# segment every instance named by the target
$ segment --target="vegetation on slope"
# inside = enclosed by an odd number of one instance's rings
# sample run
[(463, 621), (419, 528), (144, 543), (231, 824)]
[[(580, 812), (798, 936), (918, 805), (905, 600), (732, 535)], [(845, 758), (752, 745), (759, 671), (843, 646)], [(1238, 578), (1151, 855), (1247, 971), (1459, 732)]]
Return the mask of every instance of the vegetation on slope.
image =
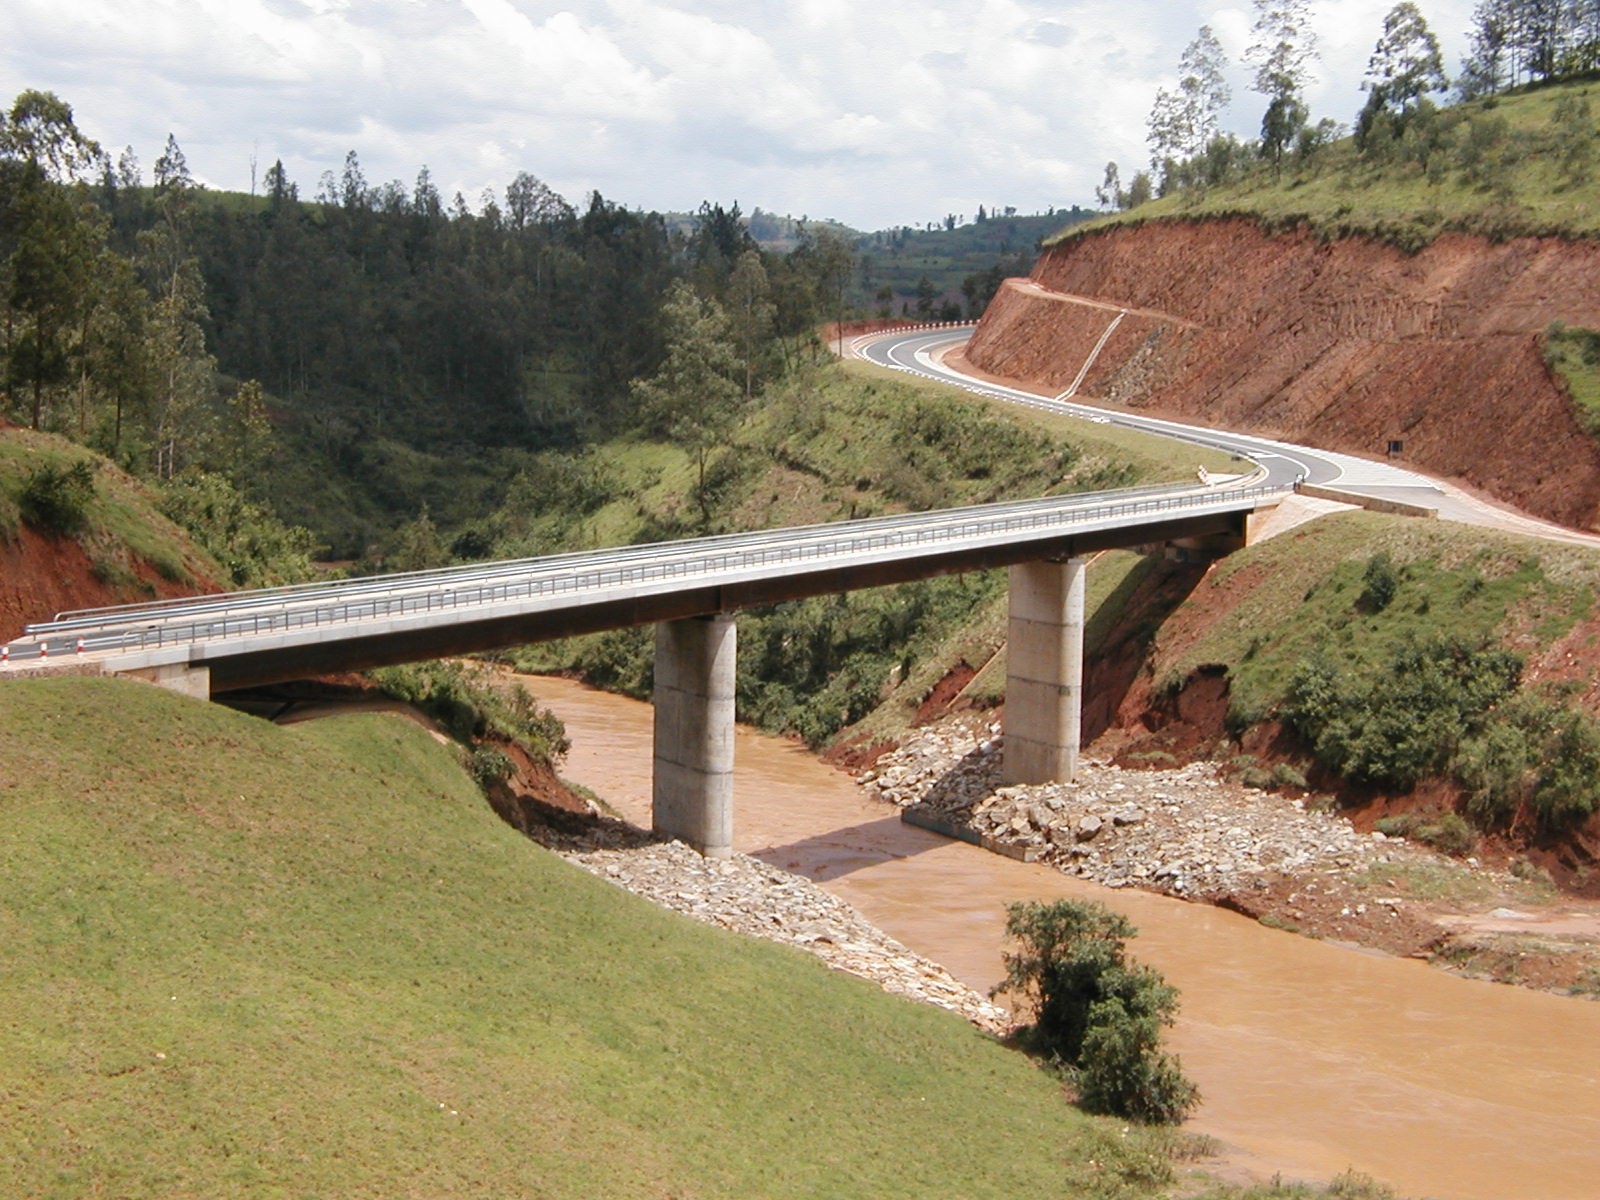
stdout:
[(1553, 373), (1564, 382), (1580, 421), (1592, 436), (1600, 440), (1600, 332), (1562, 325), (1552, 325), (1546, 333), (1544, 343), (1546, 360)]
[(1279, 230), (1305, 225), (1323, 237), (1370, 236), (1414, 252), (1449, 230), (1501, 240), (1519, 236), (1586, 237), (1600, 235), (1600, 172), (1592, 109), (1597, 83), (1587, 78), (1464, 102), (1444, 109), (1428, 108), (1413, 116), (1403, 135), (1377, 145), (1346, 137), (1284, 160), (1281, 169), (1246, 154), (1216, 182), (1171, 189), (1157, 199), (1059, 231), (1044, 243), (1051, 246), (1107, 227), (1167, 219), (1249, 218)]
[[(761, 404), (748, 412), (707, 466), (714, 518), (707, 528), (694, 502), (696, 468), (681, 451), (655, 443), (625, 442), (597, 449), (581, 459), (549, 457), (514, 483), (509, 500), (485, 530), (500, 554), (543, 552), (730, 529), (779, 526), (1184, 478), (1202, 461), (1215, 470), (1238, 466), (1222, 455), (963, 396), (953, 388), (911, 383), (887, 372), (828, 364), (796, 372), (771, 385)], [(740, 622), (739, 709), (741, 718), (818, 745), (874, 710), (912, 674), (922, 675), (952, 633), (992, 610), (1005, 585), (998, 573), (975, 573), (782, 605), (745, 614)], [(652, 647), (649, 629), (633, 629), (527, 648), (513, 656), (523, 670), (580, 670), (591, 682), (641, 696), (649, 691)], [(988, 638), (993, 617), (977, 621)]]
[(224, 576), (218, 564), (193, 546), (181, 531), (159, 511), (160, 497), (150, 489), (92, 453), (59, 436), (6, 428), (0, 431), (0, 544), (16, 541), (25, 525), (44, 538), (69, 538), (82, 548), (97, 579), (125, 590), (132, 600), (151, 586), (140, 574), (141, 569), (168, 583), (194, 589)]
[[(0, 784), (7, 834), (1, 842), (0, 1065), (10, 1099), (0, 1147), (8, 1194), (214, 1195), (260, 1189), (331, 1195), (762, 1196), (1060, 1195), (1070, 1168), (1084, 1196), (1116, 1189), (1132, 1155), (1147, 1181), (1116, 1194), (1147, 1196), (1170, 1170), (1148, 1144), (1069, 1109), (1052, 1080), (945, 1012), (895, 999), (787, 949), (747, 941), (664, 912), (560, 862), (496, 821), (453, 756), (419, 728), (387, 714), (354, 716), (283, 728), (120, 680), (16, 680), (0, 689), (8, 768)], [(1003, 1114), (1004, 1138), (973, 1113)], [(1119, 1141), (1118, 1155), (1083, 1165)]]
[[(1329, 775), (1404, 792), (1426, 777), (1454, 777), (1470, 814), (1485, 826), (1564, 830), (1600, 809), (1600, 728), (1593, 716), (1587, 669), (1600, 564), (1592, 551), (1452, 524), (1354, 513), (1323, 518), (1220, 562), (1177, 624), (1182, 633), (1164, 634), (1156, 650), (1157, 691), (1174, 692), (1207, 664), (1223, 664), (1229, 681), (1229, 726), (1236, 735), (1274, 717), (1288, 722)], [(1571, 647), (1565, 663), (1544, 657), (1553, 644)]]

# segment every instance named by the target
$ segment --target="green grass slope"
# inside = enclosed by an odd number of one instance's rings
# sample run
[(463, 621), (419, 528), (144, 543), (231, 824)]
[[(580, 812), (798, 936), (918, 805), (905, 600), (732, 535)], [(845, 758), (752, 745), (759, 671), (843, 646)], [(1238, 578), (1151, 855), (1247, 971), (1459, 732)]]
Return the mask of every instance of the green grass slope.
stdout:
[(1525, 235), (1600, 236), (1600, 143), (1592, 118), (1563, 127), (1557, 107), (1578, 102), (1600, 105), (1600, 81), (1578, 80), (1452, 106), (1438, 112), (1426, 130), (1416, 126), (1385, 154), (1363, 156), (1347, 137), (1303, 159), (1287, 158), (1280, 173), (1263, 163), (1242, 178), (1217, 186), (1187, 189), (1125, 211), (1062, 229), (1043, 242), (1047, 247), (1108, 226), (1157, 220), (1251, 216), (1277, 228), (1305, 224), (1327, 236), (1369, 235), (1416, 250), (1446, 231), (1477, 233), (1496, 239)]
[(897, 1000), (797, 953), (697, 926), (573, 869), (496, 820), (446, 746), (396, 717), (364, 714), (285, 729), (130, 682), (56, 679), (0, 685), (0, 1097), (0, 1193), (9, 1197), (286, 1195), (343, 1197), (1036, 1196), (1064, 1194), (1068, 1168), (1120, 1138), (1067, 1106), (1050, 1078), (945, 1012)]
[[(1471, 643), (1495, 642), (1533, 661), (1578, 630), (1584, 636), (1600, 583), (1600, 557), (1590, 550), (1454, 523), (1353, 512), (1326, 516), (1221, 560), (1181, 613), (1178, 627), (1158, 640), (1157, 687), (1173, 689), (1203, 663), (1228, 664), (1234, 720), (1242, 726), (1265, 717), (1284, 700), (1292, 672), (1304, 661), (1323, 655), (1375, 667), (1406, 646), (1446, 635)], [(1379, 607), (1368, 599), (1368, 576), (1376, 559), (1393, 565), (1394, 597)], [(1591, 650), (1586, 636), (1569, 653)]]
[(83, 528), (72, 536), (89, 557), (98, 579), (137, 587), (135, 567), (146, 566), (162, 579), (191, 589), (224, 574), (217, 563), (195, 548), (181, 530), (160, 513), (150, 490), (97, 454), (62, 437), (15, 428), (0, 429), (0, 544), (15, 541), (24, 525), (25, 493), (30, 481), (44, 468), (63, 470), (86, 460), (93, 468), (93, 493), (85, 507)]

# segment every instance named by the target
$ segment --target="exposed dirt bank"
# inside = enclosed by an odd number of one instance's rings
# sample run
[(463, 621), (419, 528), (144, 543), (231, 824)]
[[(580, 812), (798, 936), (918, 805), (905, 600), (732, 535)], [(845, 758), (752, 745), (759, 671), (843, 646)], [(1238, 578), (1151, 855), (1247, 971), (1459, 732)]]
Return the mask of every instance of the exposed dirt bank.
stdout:
[(28, 623), (44, 620), (61, 611), (180, 596), (221, 589), (211, 582), (177, 583), (165, 578), (150, 564), (129, 554), (121, 564), (129, 575), (119, 579), (105, 580), (87, 551), (73, 539), (44, 536), (23, 524), (12, 539), (0, 538), (0, 643), (18, 637)]
[(1382, 454), (1390, 438), (1404, 441), (1404, 460), (1468, 482), (1531, 512), (1579, 528), (1600, 528), (1600, 447), (1579, 427), (1563, 387), (1543, 363), (1542, 334), (1553, 321), (1600, 329), (1600, 243), (1525, 238), (1499, 245), (1464, 235), (1445, 235), (1415, 256), (1364, 238), (1324, 243), (1307, 233), (1268, 234), (1248, 220), (1153, 223), (1074, 238), (1044, 253), (1028, 281), (1009, 280), (991, 303), (966, 353), (980, 371), (1102, 400), (1160, 414), (1371, 455)]

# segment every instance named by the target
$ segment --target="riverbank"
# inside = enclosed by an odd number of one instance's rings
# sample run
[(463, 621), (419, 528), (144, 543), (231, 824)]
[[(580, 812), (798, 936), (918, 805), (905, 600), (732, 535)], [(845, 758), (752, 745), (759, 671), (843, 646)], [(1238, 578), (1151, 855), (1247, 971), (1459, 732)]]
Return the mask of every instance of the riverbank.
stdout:
[[(1589, 1200), (1600, 1164), (1600, 1076), (1591, 1057), (1573, 1049), (1600, 1042), (1600, 1003), (1463, 979), (1414, 960), (1360, 951), (1332, 940), (1293, 936), (1213, 904), (1196, 904), (1130, 886), (1109, 890), (1037, 863), (1018, 862), (906, 824), (892, 807), (794, 743), (741, 727), (736, 731), (734, 848), (822, 886), (900, 943), (981, 994), (1003, 978), (1005, 905), (1020, 900), (1099, 899), (1125, 914), (1140, 929), (1132, 951), (1179, 989), (1183, 1004), (1170, 1043), (1202, 1090), (1203, 1106), (1184, 1128), (1218, 1139), (1229, 1178), (1327, 1180), (1351, 1168), (1387, 1182), (1404, 1194), (1487, 1200), (1530, 1194), (1553, 1200)], [(565, 723), (572, 745), (562, 773), (601, 794), (627, 821), (648, 826), (652, 737), (650, 706), (559, 679), (531, 678), (527, 684)]]
[(1513, 861), (1510, 866), (1447, 856), (1403, 837), (1359, 830), (1324, 798), (1294, 788), (1290, 794), (1248, 786), (1211, 761), (1167, 769), (1124, 769), (1098, 758), (1085, 760), (1073, 785), (1001, 786), (1001, 727), (970, 713), (921, 729), (856, 777), (869, 792), (905, 811), (907, 820), (1112, 888), (1134, 887), (1229, 908), (1276, 928), (1430, 961), (1460, 973), (1562, 993), (1600, 995), (1600, 905), (1561, 897), (1546, 878)]
[(574, 814), (541, 803), (523, 804), (518, 825), (525, 834), (590, 873), (663, 907), (733, 932), (789, 945), (820, 957), (830, 967), (873, 982), (887, 992), (954, 1011), (984, 1031), (1002, 1036), (1013, 1024), (1007, 1011), (953, 977), (944, 967), (912, 951), (866, 920), (857, 910), (801, 875), (774, 867), (750, 855), (737, 853), (725, 859), (708, 859), (679, 841), (663, 841), (634, 824), (604, 816)]

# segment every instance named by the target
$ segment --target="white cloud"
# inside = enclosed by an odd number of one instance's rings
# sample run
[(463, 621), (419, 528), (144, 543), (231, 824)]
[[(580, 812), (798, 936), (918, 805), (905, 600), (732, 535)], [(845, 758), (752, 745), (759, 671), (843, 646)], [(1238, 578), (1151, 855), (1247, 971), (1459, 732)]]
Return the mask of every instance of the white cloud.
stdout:
[[(634, 207), (685, 208), (705, 199), (843, 219), (866, 229), (974, 212), (977, 204), (1014, 204), (1025, 211), (1089, 201), (1107, 160), (1119, 160), (1126, 176), (1144, 162), (1144, 122), (1156, 87), (1172, 80), (1181, 48), (1208, 22), (1236, 59), (1248, 42), (1253, 10), (1245, 0), (965, 0), (961, 3), (837, 0), (11, 0), (0, 22), (0, 86), (50, 88), (74, 104), (84, 131), (116, 148), (131, 142), (148, 164), (173, 130), (197, 175), (218, 187), (248, 188), (252, 152), (263, 169), (279, 156), (306, 195), (355, 148), (371, 181), (412, 180), (425, 162), (442, 190), (476, 197), (528, 169), (579, 203), (590, 188)], [(1349, 122), (1360, 102), (1359, 81), (1391, 0), (1319, 0), (1313, 14), (1324, 52), (1310, 97), (1314, 114)], [(1455, 66), (1470, 16), (1471, 0), (1423, 5)], [(1248, 136), (1260, 119), (1246, 69), (1235, 63), (1232, 128)]]

